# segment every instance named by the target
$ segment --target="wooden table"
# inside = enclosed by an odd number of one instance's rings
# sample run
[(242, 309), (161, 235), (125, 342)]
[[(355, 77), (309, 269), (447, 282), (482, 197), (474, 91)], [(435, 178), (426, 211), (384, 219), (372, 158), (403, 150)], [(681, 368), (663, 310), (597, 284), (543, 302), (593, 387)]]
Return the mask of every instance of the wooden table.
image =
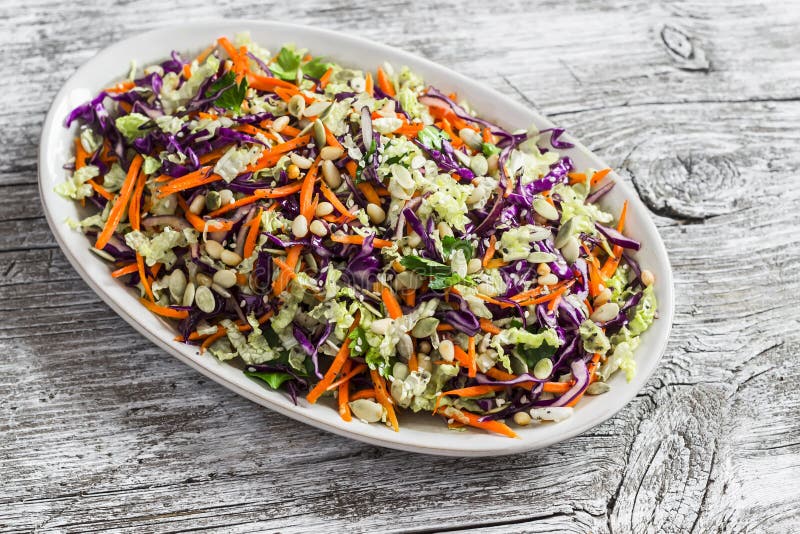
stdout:
[[(40, 0), (23, 4), (5, 1), (0, 14), (0, 280), (0, 531), (179, 531), (207, 528), (228, 532), (448, 532), (480, 528), (484, 532), (787, 532), (800, 530), (800, 414), (797, 300), (800, 288), (800, 12), (796, 1), (658, 2), (647, 0), (509, 2), (494, 8), (485, 2), (409, 3), (333, 0), (273, 5), (229, 0), (132, 1), (91, 4)], [(209, 16), (273, 18), (350, 32), (415, 52), (475, 78), (539, 110), (574, 133), (630, 181), (651, 210), (669, 250), (676, 276), (677, 310), (673, 333), (661, 367), (636, 399), (610, 421), (581, 436), (542, 451), (495, 459), (456, 459), (425, 457), (368, 446), (310, 428), (239, 398), (152, 346), (109, 310), (78, 277), (55, 244), (43, 217), (37, 193), (36, 157), (42, 119), (57, 89), (77, 67), (113, 41), (162, 24)]]

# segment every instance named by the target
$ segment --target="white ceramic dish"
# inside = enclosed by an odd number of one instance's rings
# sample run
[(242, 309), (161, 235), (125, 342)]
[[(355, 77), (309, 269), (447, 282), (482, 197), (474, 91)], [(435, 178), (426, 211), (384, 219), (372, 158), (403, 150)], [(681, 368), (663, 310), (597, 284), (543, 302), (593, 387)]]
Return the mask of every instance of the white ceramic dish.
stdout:
[[(193, 347), (174, 342), (172, 327), (144, 309), (130, 289), (111, 277), (107, 264), (90, 251), (88, 238), (64, 224), (66, 217), (79, 218), (76, 204), (54, 193), (52, 188), (66, 177), (62, 165), (72, 156), (73, 133), (62, 126), (69, 110), (91, 98), (101, 89), (127, 73), (131, 58), (143, 66), (165, 59), (172, 49), (196, 53), (222, 34), (231, 36), (242, 30), (250, 31), (255, 41), (272, 50), (289, 41), (347, 65), (372, 70), (386, 60), (398, 67), (406, 64), (444, 92), (456, 91), (484, 116), (512, 129), (528, 127), (532, 122), (542, 129), (553, 126), (549, 121), (511, 99), (464, 76), (412, 54), (366, 40), (321, 29), (279, 23), (242, 20), (215, 20), (162, 28), (121, 41), (103, 50), (79, 69), (60, 89), (49, 111), (43, 128), (39, 157), (39, 177), (40, 193), (49, 225), (67, 258), (85, 281), (119, 315), (149, 339), (191, 367), (246, 398), (302, 422), (367, 443), (421, 453), (460, 456), (502, 455), (537, 449), (573, 437), (605, 421), (627, 404), (651, 376), (666, 346), (673, 317), (673, 279), (665, 247), (644, 205), (630, 188), (621, 181), (602, 202), (617, 214), (625, 198), (630, 200), (626, 230), (644, 245), (635, 257), (655, 274), (660, 317), (644, 335), (637, 354), (638, 373), (630, 384), (618, 373), (611, 381), (612, 391), (602, 396), (583, 398), (571, 418), (558, 424), (543, 424), (519, 429), (520, 439), (511, 439), (479, 431), (450, 432), (441, 418), (424, 415), (402, 414), (400, 433), (381, 425), (342, 421), (331, 404), (310, 405), (301, 400), (297, 407), (284, 394), (270, 390), (242, 374), (240, 370), (209, 355), (199, 355)], [(605, 164), (579, 144), (568, 152), (578, 167), (606, 168)]]

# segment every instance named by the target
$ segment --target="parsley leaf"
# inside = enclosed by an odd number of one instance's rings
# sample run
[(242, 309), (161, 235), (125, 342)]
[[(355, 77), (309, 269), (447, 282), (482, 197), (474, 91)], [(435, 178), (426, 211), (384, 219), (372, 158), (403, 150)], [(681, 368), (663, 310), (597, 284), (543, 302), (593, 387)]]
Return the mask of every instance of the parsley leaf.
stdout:
[(545, 358), (552, 357), (559, 347), (550, 346), (548, 343), (543, 343), (540, 347), (534, 348), (522, 345), (517, 345), (517, 350), (528, 366), (528, 367), (532, 369), (540, 359)]
[(292, 47), (282, 47), (275, 61), (269, 65), (271, 72), (277, 77), (287, 81), (295, 82), (297, 78), (298, 68), (306, 75), (319, 79), (327, 70), (331, 64), (320, 58), (314, 58), (304, 64), (302, 62), (302, 53), (297, 51)]
[(469, 277), (464, 277), (452, 272), (450, 267), (435, 261), (412, 255), (403, 257), (400, 261), (401, 265), (414, 272), (422, 275), (432, 277), (429, 283), (429, 288), (434, 289), (444, 289), (457, 284), (472, 285), (476, 283)]
[(455, 250), (462, 250), (467, 261), (473, 257), (473, 248), (470, 242), (466, 240), (460, 239), (447, 235), (442, 238), (442, 246), (445, 255), (449, 257)]
[(210, 96), (222, 91), (214, 101), (214, 105), (226, 109), (237, 112), (241, 111), (241, 104), (245, 97), (248, 86), (246, 78), (242, 78), (241, 82), (237, 85), (235, 79), (236, 75), (232, 72), (228, 72), (216, 80), (206, 91), (205, 95)]
[(270, 71), (276, 76), (287, 81), (296, 81), (297, 69), (300, 65), (301, 61), (301, 57), (300, 53), (296, 52), (293, 47), (282, 47), (275, 61), (269, 65)]
[(268, 384), (271, 388), (276, 390), (280, 388), (283, 383), (293, 378), (289, 373), (281, 372), (253, 372), (244, 370), (244, 374), (247, 376), (261, 379)]

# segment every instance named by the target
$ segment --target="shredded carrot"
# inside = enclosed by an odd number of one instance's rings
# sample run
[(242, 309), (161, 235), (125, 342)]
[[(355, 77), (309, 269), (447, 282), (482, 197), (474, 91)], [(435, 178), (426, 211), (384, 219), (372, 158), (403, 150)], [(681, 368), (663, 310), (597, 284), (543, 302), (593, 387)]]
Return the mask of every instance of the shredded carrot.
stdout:
[(232, 211), (242, 206), (251, 204), (259, 200), (270, 198), (282, 198), (293, 194), (300, 190), (302, 186), (302, 182), (296, 182), (287, 185), (269, 189), (258, 189), (252, 195), (244, 197), (208, 213), (208, 217), (215, 217)]
[(118, 83), (115, 85), (104, 89), (105, 92), (112, 93), (121, 93), (126, 92), (133, 88), (135, 85), (133, 81), (128, 80)]
[(413, 289), (406, 289), (401, 292), (401, 295), (405, 304), (410, 307), (414, 307), (416, 302), (416, 291)]
[(492, 321), (486, 318), (480, 318), (479, 321), (481, 329), (485, 332), (492, 334), (497, 334), (501, 333), (501, 329), (493, 324)]
[(517, 434), (509, 427), (503, 423), (496, 421), (490, 421), (480, 422), (479, 420), (480, 416), (462, 410), (461, 413), (467, 420), (467, 425), (479, 428), (503, 435), (508, 437), (517, 438)]
[(333, 71), (332, 67), (329, 67), (320, 79), (319, 84), (321, 89), (325, 89), (325, 88), (329, 82)]
[(593, 187), (609, 174), (611, 171), (610, 167), (605, 169), (601, 170), (594, 173), (590, 181), (590, 186)]
[(387, 413), (387, 417), (394, 431), (399, 431), (399, 426), (391, 398), (387, 393), (386, 386), (384, 379), (377, 370), (371, 370), (370, 373), (374, 386), (376, 398), (386, 411)]
[(227, 334), (227, 330), (223, 327), (220, 326), (217, 331), (217, 332), (211, 335), (204, 340), (201, 345), (200, 352), (202, 353), (216, 341), (223, 337)]
[(360, 363), (348, 371), (342, 370), (342, 377), (331, 384), (326, 390), (331, 391), (335, 389), (340, 385), (347, 382), (352, 378), (362, 373), (368, 369), (367, 364)]
[(210, 45), (199, 54), (196, 58), (196, 60), (198, 64), (202, 64), (210, 54), (214, 51), (215, 47), (215, 45), (211, 44), (213, 45)]
[[(303, 246), (301, 245), (294, 245), (288, 248), (287, 257), (285, 264), (289, 272), (293, 274), (301, 253)], [(273, 295), (277, 296), (281, 294), (288, 284), (292, 277), (292, 274), (287, 274), (287, 270), (282, 269), (282, 271), (278, 278), (273, 283)], [(278, 262), (277, 258), (273, 258), (273, 261)]]
[(468, 377), (475, 377), (477, 373), (476, 349), (475, 344), (475, 336), (469, 336), (468, 341), (468, 355), (470, 363), (468, 373)]
[(113, 194), (100, 185), (93, 179), (89, 179), (88, 182), (95, 191), (101, 196), (110, 202), (113, 198)]
[(529, 306), (552, 301), (552, 300), (560, 297), (571, 286), (574, 281), (572, 281), (562, 286), (548, 294), (543, 296), (524, 301), (519, 304), (522, 306)]
[(313, 194), (316, 182), (321, 157), (318, 154), (311, 167), (307, 172), (305, 177), (301, 185), (299, 202), (300, 212), (306, 219), (307, 223), (312, 221), (314, 214), (314, 207), (312, 203)]
[(127, 175), (116, 201), (113, 204), (106, 223), (95, 244), (95, 248), (99, 249), (103, 249), (113, 234), (120, 221), (129, 201), (136, 182), (138, 174), (143, 162), (143, 158), (137, 153), (131, 162)]
[(297, 86), (291, 83), (275, 77), (271, 77), (255, 74), (251, 72), (247, 74), (247, 78), (249, 86), (261, 91), (274, 91), (275, 88), (279, 87), (293, 89), (297, 90)]
[(469, 356), (467, 352), (462, 349), (458, 344), (454, 344), (454, 350), (455, 360), (459, 362), (463, 366), (468, 369), (471, 367), (471, 361)]
[[(350, 244), (361, 245), (364, 241), (364, 236), (358, 235), (346, 235), (334, 234), (330, 236), (332, 241), (345, 244)], [(392, 241), (375, 238), (372, 245), (376, 248), (392, 247), (393, 243)]]
[(191, 65), (187, 63), (183, 65), (182, 70), (183, 77), (187, 80), (191, 77), (192, 74), (191, 69)]
[(368, 202), (381, 206), (381, 200), (372, 184), (366, 182), (362, 182), (357, 185), (357, 187), (364, 195)]
[(289, 267), (289, 265), (279, 258), (274, 256), (273, 261), (290, 279), (296, 279), (296, 273), (293, 268)]
[(412, 139), (416, 138), (419, 132), (424, 128), (424, 124), (420, 123), (416, 123), (412, 124), (408, 124), (393, 132), (399, 134)]
[[(275, 165), (283, 154), (298, 148), (304, 146), (310, 142), (311, 138), (311, 134), (306, 134), (274, 146), (264, 152), (259, 160), (254, 164), (247, 167), (246, 171), (253, 172)], [(287, 129), (285, 127), (283, 131)]]
[(320, 189), (324, 197), (333, 205), (335, 209), (349, 220), (357, 218), (349, 211), (347, 209), (332, 190), (323, 182), (320, 185)]
[[(348, 335), (342, 344), (333, 361), (330, 367), (323, 377), (305, 397), (310, 403), (314, 404), (327, 389), (333, 381), (341, 369), (350, 354), (349, 347), (351, 341)], [(360, 314), (357, 314), (349, 329), (348, 334), (352, 332), (358, 325), (360, 321)]]
[(147, 309), (156, 314), (166, 317), (178, 319), (184, 319), (188, 317), (189, 313), (187, 310), (176, 310), (172, 308), (158, 305), (145, 299), (140, 299), (140, 301)]
[(452, 331), (456, 328), (452, 325), (443, 323), (436, 326), (438, 327), (436, 328), (437, 332), (441, 332)]
[(569, 177), (569, 184), (574, 185), (579, 183), (583, 183), (587, 181), (587, 175), (584, 173), (570, 172), (566, 175)]
[(245, 241), (243, 252), (244, 258), (248, 258), (253, 254), (259, 233), (261, 216), (263, 211), (260, 207), (254, 218), (250, 221), (249, 226), (250, 227)]
[(138, 267), (137, 263), (132, 263), (128, 265), (113, 271), (112, 270), (111, 277), (116, 278), (130, 274), (137, 271)]
[[(492, 368), (484, 373), (491, 378), (501, 381), (513, 380), (519, 377), (496, 368)], [(528, 390), (532, 390), (534, 384), (531, 380), (531, 382), (520, 382), (514, 386)]]
[(566, 382), (547, 382), (543, 384), (543, 391), (551, 393), (559, 393), (563, 394), (571, 388), (571, 384)]
[(381, 296), (387, 312), (390, 318), (397, 319), (403, 315), (402, 309), (393, 292), (390, 288), (384, 286), (381, 292)]
[(372, 399), (376, 398), (376, 393), (374, 389), (365, 389), (357, 392), (350, 397), (351, 402), (352, 401), (360, 399)]
[[(352, 419), (351, 411), (348, 403), (349, 401), (349, 383), (346, 381), (342, 381), (338, 386), (338, 411), (341, 418), (346, 421), (351, 421)], [(352, 360), (345, 360), (342, 370), (343, 373), (347, 374), (350, 370)]]
[(85, 151), (81, 142), (80, 137), (75, 138), (75, 171), (79, 170), (86, 165), (86, 160), (88, 156), (87, 152)]
[(493, 233), (490, 238), (489, 246), (488, 246), (483, 258), (482, 263), (485, 268), (493, 257), (495, 252), (496, 242), (496, 237)]
[(395, 91), (393, 86), (391, 82), (386, 74), (383, 69), (379, 67), (377, 70), (377, 79), (378, 87), (387, 95), (391, 97), (395, 97)]
[(366, 75), (365, 80), (365, 91), (368, 95), (373, 96), (374, 92), (373, 81), (372, 75), (369, 71)]
[(141, 284), (147, 296), (151, 301), (155, 301), (151, 286), (147, 277), (144, 265), (143, 257), (137, 252), (135, 255)]
[(180, 177), (174, 179), (159, 187), (159, 197), (162, 198), (174, 193), (208, 184), (222, 179), (222, 177), (212, 173), (212, 167), (208, 166), (204, 166), (197, 170)]
[(228, 231), (233, 227), (234, 223), (230, 221), (206, 220), (195, 214), (190, 211), (188, 206), (183, 198), (178, 194), (178, 203), (184, 212), (184, 216), (189, 223), (199, 232), (214, 231)]
[(487, 269), (497, 269), (505, 266), (509, 263), (498, 258), (496, 258), (491, 260), (485, 265), (486, 270)]

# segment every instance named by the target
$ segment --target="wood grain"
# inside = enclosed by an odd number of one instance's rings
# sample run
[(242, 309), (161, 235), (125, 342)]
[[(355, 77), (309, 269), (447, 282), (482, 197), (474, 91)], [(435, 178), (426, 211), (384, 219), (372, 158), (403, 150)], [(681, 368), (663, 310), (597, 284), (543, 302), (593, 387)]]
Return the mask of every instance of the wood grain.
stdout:
[[(797, 348), (800, 338), (796, 299), (800, 292), (800, 13), (796, 2), (756, 0), (715, 1), (578, 0), (487, 3), (399, 3), (335, 0), (272, 4), (226, 0), (161, 2), (152, 0), (74, 4), (39, 0), (0, 4), (0, 41), (5, 57), (0, 69), (0, 349), (0, 531), (6, 532), (167, 532), (206, 529), (228, 532), (505, 532), (788, 532), (800, 530), (800, 404)], [(433, 458), (380, 449), (318, 431), (254, 405), (203, 378), (145, 341), (107, 308), (76, 275), (57, 248), (43, 218), (37, 194), (35, 161), (42, 120), (59, 85), (84, 61), (115, 40), (165, 23), (214, 16), (274, 18), (345, 31), (416, 52), (482, 81), (554, 118), (621, 172), (650, 208), (668, 247), (676, 276), (677, 310), (673, 334), (662, 365), (638, 397), (613, 419), (581, 436), (542, 451), (498, 459)]]

